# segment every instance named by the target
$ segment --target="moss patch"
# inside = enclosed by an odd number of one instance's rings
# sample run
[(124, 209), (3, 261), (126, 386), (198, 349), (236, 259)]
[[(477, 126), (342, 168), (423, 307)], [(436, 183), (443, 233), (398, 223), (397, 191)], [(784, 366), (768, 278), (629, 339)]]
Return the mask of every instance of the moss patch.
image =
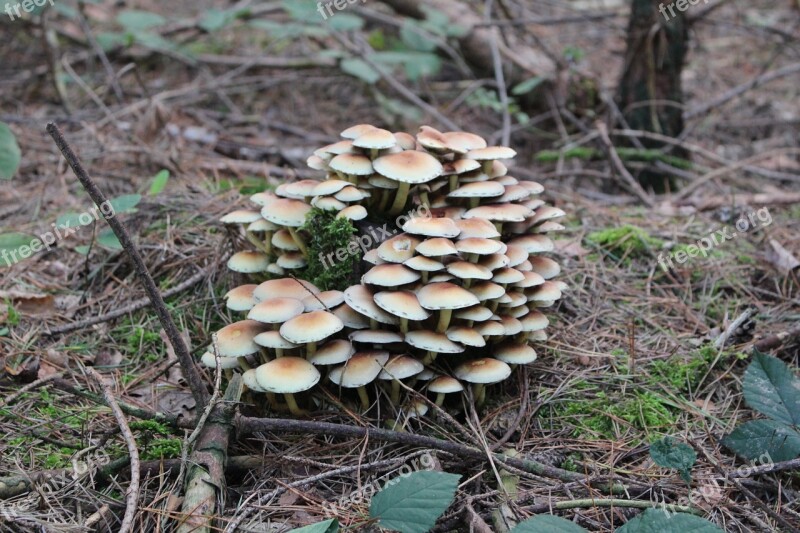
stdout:
[(643, 229), (630, 225), (624, 225), (617, 228), (609, 228), (588, 234), (585, 239), (587, 243), (600, 247), (618, 258), (632, 258), (646, 256), (653, 250), (657, 250), (663, 247), (663, 241), (651, 236)]
[(301, 228), (310, 235), (308, 264), (302, 277), (310, 281), (323, 290), (343, 290), (358, 281), (359, 266), (363, 253), (353, 240), (357, 230), (350, 220), (345, 218), (336, 218), (336, 212), (313, 209), (307, 216), (305, 225)]

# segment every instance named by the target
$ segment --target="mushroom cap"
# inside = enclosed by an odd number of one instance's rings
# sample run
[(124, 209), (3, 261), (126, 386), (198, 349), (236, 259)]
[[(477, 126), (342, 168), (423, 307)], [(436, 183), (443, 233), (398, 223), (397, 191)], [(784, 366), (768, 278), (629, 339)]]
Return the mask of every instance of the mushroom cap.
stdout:
[(446, 132), (442, 134), (450, 147), (461, 153), (465, 153), (474, 150), (485, 148), (487, 145), (486, 141), (481, 137), (475, 134), (459, 131), (455, 131), (453, 132)]
[(460, 381), (452, 377), (442, 375), (444, 376), (439, 376), (430, 381), (427, 387), (428, 391), (439, 394), (446, 394), (464, 391), (464, 388)]
[(340, 305), (334, 310), (334, 314), (341, 319), (345, 326), (351, 329), (364, 329), (369, 327), (370, 323), (368, 318), (362, 314), (356, 311), (346, 303)]
[(254, 338), (265, 329), (265, 325), (254, 320), (243, 320), (225, 326), (217, 332), (217, 343), (219, 350), (219, 355), (225, 357), (239, 357), (248, 355), (257, 352), (260, 347), (254, 342)]
[(374, 129), (376, 129), (376, 127), (372, 125), (364, 123), (365, 124), (358, 124), (350, 127), (341, 132), (340, 136), (346, 139), (356, 139), (361, 136)]
[(313, 192), (313, 196), (327, 196), (335, 194), (342, 190), (344, 188), (353, 185), (349, 182), (344, 180), (334, 179), (329, 179), (318, 183)]
[(495, 359), (487, 358), (483, 358), (464, 363), (457, 367), (454, 372), (456, 377), (462, 380), (470, 383), (489, 384), (500, 382), (505, 379), (510, 375), (511, 371), (510, 367), (505, 363)]
[(365, 285), (354, 285), (349, 287), (345, 291), (345, 302), (355, 311), (369, 318), (382, 323), (395, 325), (400, 323), (400, 319), (384, 311), (375, 304), (372, 292)]
[(530, 254), (546, 252), (550, 252), (554, 250), (554, 245), (551, 239), (544, 235), (536, 234), (529, 234), (527, 235), (519, 236), (512, 239), (508, 244), (511, 245), (518, 246)]
[(389, 178), (376, 174), (368, 177), (368, 183), (372, 186), (376, 188), (393, 190), (399, 188), (399, 183)]
[(276, 263), (279, 267), (287, 269), (295, 269), (302, 268), (307, 265), (307, 262), (304, 255), (298, 251), (282, 253), (277, 259)]
[(385, 261), (395, 263), (402, 263), (413, 256), (416, 246), (420, 243), (420, 239), (414, 236), (403, 233), (389, 239), (380, 244), (377, 248), (377, 255)]
[(411, 135), (405, 132), (394, 132), (395, 139), (400, 147), (404, 150), (414, 150), (416, 147), (416, 139)]
[(292, 349), (298, 347), (299, 345), (291, 342), (282, 337), (279, 331), (265, 331), (255, 336), (253, 340), (258, 346), (275, 349)]
[(253, 251), (243, 251), (233, 254), (228, 260), (227, 265), (230, 270), (241, 273), (256, 273), (265, 271), (269, 264), (269, 260), (268, 256), (262, 253)]
[(348, 175), (365, 176), (372, 174), (374, 170), (372, 161), (367, 157), (361, 154), (343, 153), (333, 158), (328, 164), (331, 169)]
[(541, 208), (537, 209), (534, 215), (529, 222), (535, 225), (542, 222), (565, 216), (567, 214), (562, 210), (552, 206), (542, 206)]
[(308, 167), (314, 170), (321, 170), (323, 171), (328, 169), (327, 161), (321, 157), (313, 154), (307, 158), (306, 163)]
[(338, 192), (333, 196), (338, 200), (344, 202), (356, 202), (364, 199), (371, 196), (370, 194), (356, 187), (352, 186), (348, 186)]
[(396, 145), (397, 141), (395, 137), (390, 131), (379, 128), (373, 128), (364, 132), (353, 141), (353, 146), (361, 148), (372, 149), (385, 149), (390, 148)]
[(515, 287), (524, 288), (539, 286), (543, 284), (545, 280), (542, 276), (532, 271), (521, 271), (524, 277), (523, 279), (518, 282), (514, 284)]
[(500, 336), (506, 334), (505, 328), (502, 323), (494, 320), (490, 320), (481, 323), (475, 326), (475, 328), (483, 337), (490, 336)]
[(317, 342), (326, 338), (343, 329), (344, 325), (342, 321), (334, 314), (326, 311), (319, 310), (302, 314), (291, 319), (283, 324), (280, 328), (280, 332), (283, 337), (291, 342), (300, 344)]
[(446, 335), (450, 340), (469, 346), (478, 347), (482, 347), (486, 345), (486, 343), (484, 339), (475, 329), (462, 326), (447, 328)]
[(500, 252), (504, 248), (504, 244), (501, 242), (496, 240), (485, 238), (469, 237), (471, 238), (462, 238), (456, 242), (456, 247), (459, 252), (481, 255), (488, 255)]
[(225, 294), (226, 304), (227, 308), (236, 311), (249, 311), (256, 303), (253, 293), (257, 285), (253, 284), (246, 284), (234, 288)]
[(392, 331), (380, 330), (363, 329), (350, 333), (348, 337), (351, 342), (382, 344), (388, 344), (402, 342), (404, 338), (402, 333)]
[(479, 161), (493, 160), (498, 159), (513, 159), (516, 155), (516, 151), (511, 148), (502, 146), (490, 146), (482, 148), (474, 149), (467, 152), (466, 157)]
[(476, 305), (458, 311), (454, 313), (455, 317), (461, 319), (482, 322), (490, 319), (493, 315), (492, 311), (487, 307), (480, 305)]
[(523, 263), (528, 260), (529, 253), (519, 246), (512, 244), (508, 244), (507, 248), (505, 253), (509, 260), (508, 266), (515, 267)]
[(275, 263), (271, 263), (267, 268), (267, 272), (268, 272), (275, 275), (281, 276), (285, 275), (285, 270), (281, 267)]
[(311, 204), (312, 206), (325, 211), (340, 211), (346, 208), (348, 206), (345, 203), (333, 197), (323, 196), (325, 197), (316, 197), (312, 199)]
[(426, 149), (438, 153), (453, 151), (449, 144), (443, 133), (427, 125), (422, 125), (416, 137), (417, 142)]
[(512, 181), (516, 181), (515, 179), (509, 176), (503, 177), (498, 180), (503, 180), (509, 183), (505, 183), (505, 191), (503, 195), (497, 198), (496, 202), (519, 202), (528, 198), (531, 194), (529, 190), (519, 185), (513, 184), (508, 184)]
[(434, 179), (443, 173), (443, 168), (440, 162), (434, 157), (424, 152), (407, 150), (402, 152), (385, 155), (377, 158), (373, 163), (374, 171), (388, 178), (401, 182), (413, 184), (425, 183)]
[(347, 218), (351, 220), (361, 220), (365, 219), (368, 215), (367, 210), (363, 206), (359, 205), (353, 205), (347, 207), (343, 209), (337, 214), (336, 218)]
[(408, 355), (393, 355), (384, 366), (378, 376), (378, 379), (385, 380), (400, 380), (409, 378), (418, 374), (424, 370), (424, 365), (416, 359)]
[(415, 330), (407, 333), (405, 337), (405, 342), (410, 345), (419, 349), (439, 353), (460, 353), (464, 351), (464, 347), (448, 339), (446, 335), (427, 330)]
[(454, 255), (458, 253), (458, 251), (454, 243), (449, 239), (441, 237), (435, 237), (433, 238), (429, 238), (417, 245), (416, 252), (426, 257), (439, 257), (449, 255)]
[(331, 159), (331, 155), (338, 155), (346, 153), (352, 153), (353, 149), (352, 140), (346, 139), (322, 147), (314, 151), (314, 154), (324, 159)]
[(469, 210), (462, 217), (468, 219), (477, 217), (499, 222), (521, 222), (531, 215), (531, 210), (520, 204), (503, 203), (499, 204), (492, 204), (482, 205)]
[(415, 256), (403, 262), (403, 264), (417, 271), (428, 272), (432, 272), (442, 270), (446, 267), (444, 264), (433, 259), (423, 256)]
[(250, 196), (250, 201), (259, 207), (263, 207), (268, 204), (278, 199), (277, 195), (270, 191), (263, 191), (254, 194)]
[(532, 194), (538, 194), (544, 191), (544, 187), (537, 182), (528, 180), (520, 181), (520, 185), (527, 188)]
[(532, 266), (532, 270), (540, 275), (545, 279), (550, 279), (560, 274), (561, 270), (560, 265), (555, 261), (547, 257), (539, 256), (534, 256), (529, 258)]
[(475, 198), (498, 197), (504, 194), (505, 188), (503, 185), (495, 181), (483, 181), (479, 182), (466, 183), (448, 194), (447, 196), (451, 198)]
[(267, 281), (260, 284), (253, 292), (256, 301), (262, 301), (270, 298), (279, 297), (285, 297), (294, 298), (300, 300), (311, 294), (317, 294), (321, 291), (310, 282), (303, 280), (299, 280), (292, 278), (282, 278)]
[(377, 265), (371, 268), (362, 278), (362, 284), (370, 284), (385, 287), (393, 287), (413, 283), (421, 278), (419, 273), (401, 264), (393, 263), (386, 263), (388, 264)]
[[(224, 357), (220, 356), (220, 369), (229, 369), (236, 368), (239, 366), (237, 357)], [(216, 359), (214, 354), (210, 351), (203, 353), (201, 358), (201, 362), (206, 366), (210, 368), (216, 368)]]
[(438, 283), (429, 283), (417, 291), (417, 297), (421, 306), (430, 310), (453, 309), (459, 309), (471, 306), (479, 303), (478, 298), (473, 294), (467, 290), (455, 284), (447, 282), (440, 282)]
[(522, 326), (522, 330), (527, 332), (538, 331), (545, 329), (549, 325), (549, 321), (545, 315), (539, 311), (535, 310), (532, 310), (520, 319)]
[(482, 218), (470, 218), (455, 221), (456, 226), (461, 230), (460, 236), (462, 239), (471, 238), (495, 238), (500, 237), (500, 234), (492, 222)]
[(309, 179), (304, 179), (293, 182), (287, 183), (284, 191), (293, 197), (297, 197), (297, 199), (314, 196), (314, 191), (321, 181)]
[(256, 380), (261, 387), (269, 392), (288, 394), (302, 392), (311, 388), (319, 382), (321, 376), (318, 370), (310, 363), (304, 359), (297, 357), (281, 357), (260, 366), (256, 369)]
[(307, 360), (314, 365), (331, 365), (343, 363), (349, 359), (351, 355), (355, 354), (355, 349), (348, 340), (340, 339), (336, 339), (326, 343), (318, 348), (316, 352)]
[(259, 214), (259, 219), (251, 223), (247, 227), (247, 232), (265, 232), (274, 231), (280, 228), (273, 223), (265, 219)]
[(294, 298), (280, 297), (265, 300), (255, 305), (248, 314), (246, 318), (267, 324), (282, 323), (303, 313), (304, 307), (300, 301)]
[(256, 373), (256, 369), (249, 369), (242, 374), (242, 381), (247, 388), (253, 391), (262, 393), (267, 392), (265, 389), (258, 384)]
[(383, 291), (374, 295), (374, 301), (377, 306), (391, 314), (403, 318), (415, 321), (421, 321), (430, 317), (431, 313), (423, 308), (419, 303), (416, 294), (410, 291)]
[(300, 200), (284, 198), (281, 198), (263, 207), (261, 213), (264, 218), (269, 221), (282, 226), (293, 227), (299, 227), (304, 224), (307, 213), (311, 210), (311, 206)]
[(508, 267), (504, 267), (495, 271), (492, 280), (493, 282), (503, 284), (516, 283), (524, 279), (524, 274), (516, 269)]
[(280, 229), (273, 234), (271, 240), (272, 245), (281, 250), (292, 251), (297, 251), (300, 249), (297, 243), (287, 229)]
[(431, 237), (441, 237), (451, 238), (459, 236), (460, 230), (453, 220), (449, 218), (441, 218), (415, 217), (406, 222), (402, 228), (404, 232), (416, 235), (421, 235)]
[(501, 316), (500, 319), (502, 325), (505, 331), (505, 335), (512, 336), (517, 334), (523, 331), (523, 326), (519, 319), (512, 316)]
[(344, 302), (344, 293), (337, 290), (330, 290), (328, 291), (324, 291), (318, 294), (308, 296), (302, 300), (305, 312), (308, 312), (320, 310), (329, 310), (338, 306)]
[(549, 281), (545, 281), (544, 283), (532, 289), (528, 296), (528, 301), (554, 301), (561, 298), (561, 292), (557, 285)]
[(495, 347), (493, 357), (500, 361), (510, 364), (528, 364), (533, 362), (537, 359), (537, 355), (534, 349), (527, 344), (517, 343), (510, 343)]
[(478, 262), (480, 265), (490, 269), (491, 270), (496, 270), (503, 267), (508, 266), (510, 262), (508, 257), (501, 253), (497, 253), (481, 256)]
[(331, 370), (328, 376), (333, 383), (345, 388), (356, 388), (364, 386), (375, 380), (388, 360), (389, 358), (389, 353), (384, 351), (365, 351), (354, 354), (344, 365), (335, 368)]
[(473, 279), (488, 280), (492, 278), (492, 270), (477, 264), (465, 261), (455, 261), (447, 264), (447, 271), (453, 275), (460, 279)]
[(257, 211), (240, 209), (229, 213), (222, 217), (220, 221), (226, 224), (250, 224), (262, 218), (260, 212)]
[(444, 164), (444, 175), (458, 174), (459, 175), (471, 172), (481, 168), (481, 164), (477, 161), (470, 159), (463, 158), (450, 162)]

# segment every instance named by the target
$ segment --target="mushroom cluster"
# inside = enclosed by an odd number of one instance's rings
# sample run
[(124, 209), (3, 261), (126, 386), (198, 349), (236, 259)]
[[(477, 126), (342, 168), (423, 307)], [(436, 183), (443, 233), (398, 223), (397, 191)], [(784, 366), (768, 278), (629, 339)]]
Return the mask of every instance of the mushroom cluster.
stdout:
[[(415, 137), (363, 124), (342, 131), (343, 140), (318, 149), (308, 160), (310, 168), (325, 172), (324, 180), (298, 180), (250, 197), (256, 208), (237, 210), (222, 218), (222, 223), (242, 225), (254, 249), (233, 254), (227, 266), (254, 282), (235, 288), (226, 295), (226, 304), (231, 311), (246, 313), (246, 318), (222, 328), (216, 337), (221, 366), (226, 369), (240, 368), (250, 390), (266, 394), (273, 406), (281, 393), (291, 413), (302, 413), (294, 395), (311, 389), (321, 382), (337, 394), (351, 388), (365, 410), (381, 392), (398, 405), (406, 385), (428, 394), (440, 406), (448, 394), (459, 393), (471, 385), (477, 404), (484, 401), (486, 386), (507, 379), (516, 365), (528, 364), (536, 360), (535, 344), (546, 339), (547, 318), (541, 310), (559, 299), (566, 284), (553, 279), (561, 272), (558, 264), (546, 255), (554, 249), (547, 233), (564, 229), (556, 220), (566, 213), (540, 200), (541, 184), (509, 177), (504, 162), (517, 155), (511, 147), (490, 146), (479, 136), (464, 132), (441, 132), (424, 125)], [(304, 268), (320, 259), (309, 254), (307, 217), (315, 208), (352, 224), (385, 222), (383, 234), (392, 236), (373, 245), (363, 256), (361, 283), (338, 287), (320, 287), (303, 278)], [(424, 405), (409, 403), (409, 416), (424, 415)], [(217, 360), (210, 351), (202, 357), (205, 364), (213, 367)]]

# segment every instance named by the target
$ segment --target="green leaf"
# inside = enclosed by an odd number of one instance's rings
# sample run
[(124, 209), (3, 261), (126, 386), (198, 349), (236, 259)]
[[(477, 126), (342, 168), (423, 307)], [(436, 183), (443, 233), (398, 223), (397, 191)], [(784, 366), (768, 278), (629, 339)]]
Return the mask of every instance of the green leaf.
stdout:
[(6, 123), (0, 122), (0, 179), (10, 180), (16, 173), (19, 167), (21, 160), (21, 151), (15, 136)]
[(380, 74), (368, 64), (361, 59), (353, 58), (350, 58), (340, 61), (340, 69), (344, 72), (364, 81), (370, 84), (376, 83), (380, 78)]
[(422, 77), (435, 75), (440, 71), (442, 63), (440, 58), (435, 54), (421, 54), (416, 55), (416, 58), (405, 63), (406, 76), (411, 80), (414, 81)]
[(166, 185), (169, 179), (170, 175), (169, 170), (163, 169), (154, 176), (151, 183), (148, 194), (151, 196), (155, 196), (162, 192)]
[(132, 35), (128, 33), (118, 32), (101, 32), (97, 34), (97, 42), (104, 51), (110, 51), (117, 47), (129, 46), (132, 42)]
[(370, 517), (379, 520), (381, 527), (398, 531), (402, 533), (425, 533), (433, 527), (438, 517), (442, 515), (452, 502), (457, 489), (460, 476), (453, 474), (431, 471), (418, 471), (398, 480), (375, 495), (372, 499), (370, 507)]
[(769, 462), (777, 462), (790, 460), (800, 456), (800, 433), (785, 424), (771, 420), (754, 420), (746, 423), (738, 427), (729, 435), (722, 440), (723, 444), (737, 454), (745, 459), (752, 460), (759, 458), (768, 454)]
[(339, 13), (334, 17), (328, 19), (328, 24), (334, 29), (340, 31), (353, 31), (361, 29), (364, 25), (364, 20), (360, 17), (354, 14), (346, 13)]
[(20, 233), (9, 233), (5, 234), (0, 234), (0, 268), (12, 266), (12, 265), (21, 260), (21, 256), (13, 257), (9, 255), (10, 252), (14, 252), (23, 246), (29, 246), (34, 239), (33, 237)]
[(298, 21), (305, 22), (312, 20), (322, 18), (318, 11), (317, 0), (283, 0), (283, 9), (294, 19)]
[(115, 214), (134, 212), (136, 211), (135, 207), (138, 205), (142, 198), (141, 194), (129, 194), (127, 195), (123, 195), (110, 200), (109, 202)]
[(754, 350), (753, 360), (746, 371), (743, 382), (743, 393), (748, 406), (775, 420), (791, 425), (800, 426), (800, 381), (786, 364), (776, 358)]
[[(61, 215), (56, 219), (56, 225), (60, 228), (74, 228), (82, 225), (80, 218), (80, 214), (73, 212), (69, 212)], [(94, 220), (93, 216), (91, 220)]]
[(81, 255), (85, 256), (89, 254), (91, 247), (87, 245), (78, 245), (80, 246), (76, 246), (73, 250)]
[(134, 10), (123, 10), (117, 17), (117, 22), (127, 30), (132, 32), (136, 32), (156, 27), (164, 24), (168, 21), (165, 18), (158, 14), (146, 11)]
[(318, 37), (323, 37), (329, 34), (328, 28), (319, 25), (315, 26), (301, 24), (296, 22), (284, 23), (263, 19), (257, 19), (249, 22), (250, 26), (260, 30), (266, 31), (270, 37), (276, 40), (305, 36)]
[(586, 533), (585, 529), (566, 519), (552, 515), (539, 515), (520, 523), (509, 532), (512, 533)]
[(107, 228), (100, 232), (97, 238), (97, 243), (105, 248), (112, 250), (122, 250), (123, 248), (120, 242), (116, 236), (110, 228)]
[(688, 445), (677, 441), (670, 437), (666, 437), (651, 444), (650, 449), (650, 455), (656, 464), (662, 467), (676, 469), (680, 474), (683, 480), (687, 483), (691, 482), (690, 470), (695, 463), (697, 458), (696, 452)]
[(337, 533), (339, 530), (338, 522), (335, 518), (322, 522), (291, 530), (289, 533)]
[(431, 52), (435, 51), (437, 47), (437, 43), (420, 33), (424, 30), (421, 25), (410, 19), (406, 19), (401, 27), (400, 34), (401, 39), (405, 45), (414, 50), (426, 52)]
[(8, 327), (3, 327), (1, 328), (0, 329), (0, 336), (6, 336), (8, 335), (10, 331)]
[(179, 47), (173, 42), (156, 33), (140, 31), (133, 34), (135, 42), (143, 46), (153, 50), (166, 51), (178, 51)]
[(511, 91), (512, 95), (520, 95), (528, 93), (532, 91), (544, 81), (547, 79), (545, 76), (535, 76), (537, 77), (530, 78), (516, 85)]
[(238, 15), (238, 12), (233, 10), (222, 10), (212, 8), (205, 13), (197, 25), (205, 31), (211, 33), (222, 29), (237, 19)]
[(620, 528), (616, 529), (615, 533), (725, 533), (712, 523), (700, 517), (686, 513), (673, 513), (667, 510), (660, 509), (648, 509), (638, 516), (632, 519)]

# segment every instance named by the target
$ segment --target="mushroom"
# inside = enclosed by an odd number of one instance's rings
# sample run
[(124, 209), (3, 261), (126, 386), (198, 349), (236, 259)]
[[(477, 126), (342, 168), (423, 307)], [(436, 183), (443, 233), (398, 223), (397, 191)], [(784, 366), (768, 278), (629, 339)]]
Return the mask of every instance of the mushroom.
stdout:
[(253, 293), (257, 285), (253, 284), (247, 284), (236, 287), (225, 294), (226, 304), (227, 308), (233, 311), (249, 311), (256, 303)]
[(336, 172), (339, 177), (344, 179), (353, 184), (358, 184), (358, 176), (370, 176), (373, 172), (373, 162), (367, 157), (363, 155), (347, 153), (335, 156), (329, 163), (329, 167)]
[(459, 379), (473, 384), (473, 391), (476, 405), (482, 405), (485, 399), (485, 385), (499, 382), (507, 378), (511, 372), (511, 368), (504, 362), (490, 358), (482, 358), (462, 364), (455, 369), (455, 376)]
[(258, 285), (254, 291), (253, 295), (257, 302), (276, 297), (288, 297), (300, 300), (312, 294), (319, 294), (320, 290), (312, 283), (304, 280), (300, 280), (292, 278), (283, 278), (279, 279), (269, 280)]
[(487, 175), (491, 175), (493, 167), (494, 160), (499, 159), (511, 159), (516, 156), (516, 152), (512, 149), (508, 147), (498, 146), (489, 146), (468, 151), (465, 157), (481, 162), (483, 166), (483, 170)]
[(415, 293), (408, 291), (385, 291), (374, 294), (374, 303), (380, 308), (393, 315), (400, 317), (400, 330), (404, 333), (408, 333), (408, 321), (423, 321), (430, 317), (431, 313), (421, 306)]
[(354, 310), (370, 319), (370, 328), (377, 329), (377, 322), (387, 324), (396, 325), (400, 323), (400, 319), (386, 312), (375, 304), (372, 292), (365, 285), (354, 285), (345, 289), (345, 302)]
[(309, 312), (319, 310), (330, 310), (343, 303), (344, 301), (344, 293), (337, 290), (330, 290), (316, 294), (312, 294), (302, 299), (302, 303), (306, 312)]
[(283, 357), (269, 362), (260, 366), (256, 369), (256, 378), (259, 386), (269, 392), (283, 394), (291, 413), (297, 416), (307, 414), (304, 410), (300, 409), (295, 400), (294, 394), (308, 390), (318, 383), (321, 376), (318, 370), (310, 363), (303, 358), (295, 357)]
[(389, 352), (379, 351), (356, 352), (344, 365), (335, 368), (331, 370), (328, 377), (334, 383), (345, 388), (356, 388), (364, 411), (369, 408), (370, 402), (365, 387), (369, 383), (373, 382), (381, 371), (383, 366), (389, 360)]
[(390, 398), (392, 404), (396, 405), (399, 403), (400, 389), (400, 381), (415, 376), (424, 370), (423, 364), (409, 355), (397, 355), (390, 358), (378, 376), (379, 380), (392, 380)]
[(428, 391), (436, 393), (437, 395), (435, 402), (436, 406), (442, 407), (446, 394), (454, 393), (463, 391), (464, 389), (463, 385), (455, 378), (448, 376), (439, 376), (430, 381), (427, 387)]
[(344, 363), (356, 352), (351, 342), (343, 339), (335, 339), (324, 344), (318, 348), (315, 354), (308, 359), (313, 365), (324, 366)]
[(280, 358), (284, 356), (284, 350), (297, 348), (299, 345), (291, 342), (282, 337), (279, 331), (266, 331), (255, 336), (253, 340), (259, 346), (274, 349), (276, 353), (276, 358)]
[(305, 222), (306, 215), (310, 212), (311, 206), (300, 200), (281, 198), (263, 207), (261, 213), (265, 219), (275, 224), (286, 227), (294, 240), (296, 242), (304, 256), (308, 256), (307, 246), (303, 238), (299, 235), (298, 230)]
[(447, 328), (450, 322), (453, 310), (468, 307), (479, 303), (478, 299), (475, 295), (463, 288), (448, 282), (431, 283), (423, 287), (417, 291), (417, 297), (421, 306), (427, 310), (439, 310), (439, 320), (436, 329), (437, 333), (443, 333)]
[(420, 279), (421, 275), (417, 272), (401, 264), (393, 263), (388, 263), (375, 266), (362, 276), (362, 284), (369, 284), (384, 287), (395, 287), (410, 284)]
[(313, 356), (316, 350), (317, 342), (326, 338), (343, 329), (343, 322), (334, 314), (326, 311), (318, 310), (297, 316), (285, 322), (280, 328), (280, 334), (287, 340), (294, 343), (306, 345), (306, 358)]
[(423, 152), (407, 150), (402, 152), (382, 156), (374, 160), (373, 165), (375, 172), (400, 183), (396, 193), (394, 201), (388, 211), (388, 215), (398, 215), (406, 205), (411, 184), (419, 184), (428, 182), (439, 176), (443, 171), (442, 165), (435, 157)]
[(353, 141), (353, 146), (370, 150), (371, 157), (375, 159), (378, 155), (380, 151), (394, 147), (398, 143), (395, 137), (391, 132), (384, 129), (377, 128), (373, 128), (364, 132)]
[(263, 253), (251, 251), (243, 251), (233, 254), (228, 260), (227, 265), (230, 270), (241, 273), (252, 274), (266, 271), (269, 261), (269, 257)]
[(429, 273), (444, 270), (446, 266), (442, 263), (433, 259), (421, 255), (419, 256), (415, 256), (403, 262), (403, 264), (421, 273), (422, 277), (422, 284), (428, 283)]
[(521, 343), (508, 343), (495, 348), (493, 352), (493, 357), (500, 361), (507, 363), (512, 369), (521, 364), (528, 364), (533, 362), (537, 359), (537, 355), (534, 349), (527, 344)]
[(302, 303), (297, 299), (285, 297), (278, 297), (265, 300), (255, 305), (248, 313), (247, 318), (253, 320), (266, 324), (271, 324), (275, 329), (275, 324), (283, 323), (303, 313), (304, 307)]
[(417, 330), (406, 333), (405, 342), (410, 345), (427, 352), (422, 362), (425, 364), (429, 364), (434, 361), (439, 353), (460, 353), (464, 351), (463, 346), (450, 340), (444, 334), (426, 330)]

